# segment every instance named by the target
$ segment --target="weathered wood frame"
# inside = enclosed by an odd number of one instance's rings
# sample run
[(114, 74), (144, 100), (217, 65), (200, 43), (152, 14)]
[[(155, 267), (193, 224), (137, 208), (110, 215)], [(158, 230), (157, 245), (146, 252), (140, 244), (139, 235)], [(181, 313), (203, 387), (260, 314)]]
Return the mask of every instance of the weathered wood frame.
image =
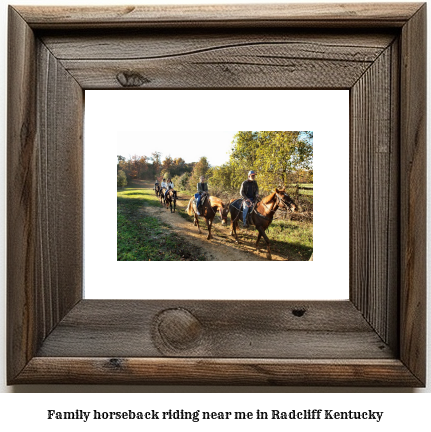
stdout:
[[(292, 4), (267, 6), (60, 8), (46, 7), (9, 7), (8, 96), (8, 191), (7, 230), (8, 383), (118, 383), (239, 384), (363, 386), (425, 386), (425, 223), (426, 135), (425, 62), (426, 4), (367, 4)], [(351, 128), (350, 149), (350, 299), (346, 301), (313, 302), (283, 301), (94, 301), (82, 299), (82, 266), (83, 114), (85, 89), (118, 89), (125, 88), (291, 88), (350, 89)]]

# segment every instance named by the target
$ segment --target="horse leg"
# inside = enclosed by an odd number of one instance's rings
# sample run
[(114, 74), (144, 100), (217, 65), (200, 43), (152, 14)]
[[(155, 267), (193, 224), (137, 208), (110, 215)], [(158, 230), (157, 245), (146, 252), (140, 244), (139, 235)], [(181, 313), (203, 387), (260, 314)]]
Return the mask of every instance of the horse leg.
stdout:
[(258, 235), (258, 237), (256, 242), (255, 245), (256, 252), (258, 252), (258, 244), (262, 236), (262, 234), (259, 230)]
[(235, 219), (231, 218), (231, 222), (230, 225), (231, 229), (230, 234), (232, 237), (234, 234), (234, 220)]
[(193, 204), (192, 207), (194, 218), (194, 226), (197, 226), (197, 217), (195, 209), (193, 208)]
[(231, 211), (231, 222), (230, 224), (231, 228), (230, 235), (235, 237), (236, 241), (236, 243), (238, 243), (238, 239), (236, 231), (238, 214), (235, 212)]
[(263, 228), (261, 228), (262, 232), (262, 235), (267, 245), (267, 258), (268, 260), (272, 260), (271, 252), (270, 248), (270, 244), (269, 239), (266, 234)]
[(174, 202), (173, 212), (175, 212), (176, 208), (176, 200), (174, 200), (173, 204)]
[(212, 226), (212, 219), (205, 219), (206, 221), (207, 226), (208, 230), (208, 233), (207, 240), (213, 239), (212, 238), (211, 230)]
[(195, 226), (199, 227), (198, 228), (199, 235), (200, 233), (201, 235), (201, 231), (200, 229), (198, 215), (197, 217), (196, 213), (194, 214), (195, 220)]
[(237, 233), (238, 224), (238, 220), (235, 220), (233, 224), (233, 230), (235, 238), (237, 244), (239, 244), (239, 241)]

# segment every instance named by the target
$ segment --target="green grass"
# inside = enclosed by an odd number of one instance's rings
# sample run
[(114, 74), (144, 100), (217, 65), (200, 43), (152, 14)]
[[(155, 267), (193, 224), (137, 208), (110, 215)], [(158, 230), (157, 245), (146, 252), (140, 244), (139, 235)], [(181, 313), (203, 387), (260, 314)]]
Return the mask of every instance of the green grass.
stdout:
[(313, 249), (313, 224), (309, 222), (288, 221), (274, 220), (267, 230), (267, 234), (273, 247), (274, 252), (278, 251), (283, 254), (287, 254), (290, 261), (299, 261), (308, 260), (311, 256)]
[[(117, 221), (118, 225), (117, 234), (117, 240), (118, 260), (205, 260), (204, 255), (194, 247), (188, 246), (186, 242), (170, 231), (169, 227), (156, 218), (144, 214), (140, 209), (147, 205), (160, 207), (160, 200), (155, 195), (153, 190), (146, 188), (141, 184), (132, 184), (128, 187), (118, 190), (117, 197)], [(313, 222), (278, 219), (273, 221), (266, 232), (270, 240), (272, 252), (288, 257), (289, 261), (302, 261), (310, 259), (313, 249)], [(257, 234), (255, 229), (240, 230), (240, 236), (255, 243)], [(184, 218), (192, 223), (194, 218), (177, 206), (177, 213)], [(259, 247), (263, 250), (266, 248), (264, 240), (260, 239)], [(192, 193), (182, 191), (181, 196), (191, 197)], [(230, 214), (227, 221), (230, 226)], [(184, 206), (188, 203), (181, 201)], [(205, 223), (201, 228), (205, 229)]]
[[(271, 250), (284, 256), (288, 256), (290, 261), (300, 261), (309, 260), (313, 251), (313, 223), (305, 221), (282, 220), (278, 219), (273, 221), (266, 231), (271, 243)], [(251, 241), (252, 237), (251, 233), (253, 233), (253, 239), (256, 240), (257, 232), (254, 228), (245, 231), (241, 230), (241, 236), (244, 236)], [(302, 197), (301, 201), (304, 206), (308, 200), (312, 199), (313, 191), (301, 190)], [(188, 216), (185, 211), (179, 211), (180, 216), (188, 220), (193, 221), (193, 217)], [(265, 239), (261, 239), (259, 245), (260, 249), (266, 249)], [(313, 187), (312, 183), (308, 184), (301, 184), (301, 186), (308, 187)], [(188, 191), (183, 193), (191, 196), (194, 192)], [(229, 213), (227, 225), (230, 226), (230, 215)], [(241, 221), (238, 225), (242, 226)]]
[[(270, 242), (271, 251), (276, 254), (287, 257), (289, 261), (308, 261), (313, 251), (313, 227), (311, 222), (302, 222), (283, 220), (274, 220), (270, 225), (266, 231), (268, 237)], [(257, 236), (257, 230), (253, 227), (246, 230), (241, 229), (242, 223), (239, 221), (239, 238), (251, 243), (255, 243)], [(261, 238), (259, 244), (259, 250), (266, 250), (266, 245), (265, 240)]]
[(117, 261), (164, 261), (205, 260), (205, 256), (195, 247), (191, 247), (181, 238), (170, 230), (168, 226), (152, 216), (147, 215), (141, 211), (144, 205), (160, 205), (158, 200), (153, 191), (140, 188), (127, 188), (117, 190)]

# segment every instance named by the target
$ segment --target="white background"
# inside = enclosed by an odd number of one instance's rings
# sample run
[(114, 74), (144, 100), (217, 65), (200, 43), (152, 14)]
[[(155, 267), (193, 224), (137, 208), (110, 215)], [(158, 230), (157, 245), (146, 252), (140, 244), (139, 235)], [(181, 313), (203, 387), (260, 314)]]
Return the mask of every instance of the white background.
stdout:
[[(235, 90), (227, 91), (196, 90), (190, 91), (156, 91), (86, 91), (85, 146), (85, 298), (126, 299), (236, 299), (315, 300), (348, 299), (349, 293), (349, 91), (337, 91)], [(169, 262), (169, 271), (174, 277), (161, 281), (160, 277), (167, 262), (117, 262), (116, 249), (116, 169), (118, 144), (127, 130), (175, 131), (179, 134), (192, 130), (205, 134), (217, 127), (222, 130), (312, 130), (314, 134), (314, 174), (313, 261), (265, 262), (260, 261), (242, 262)], [(223, 278), (232, 282), (220, 284), (218, 279), (208, 280), (208, 290), (203, 291), (198, 283), (190, 283), (190, 274), (195, 281), (209, 274), (223, 274)], [(286, 283), (268, 284), (267, 275), (275, 271), (283, 273)], [(245, 289), (242, 275), (247, 275), (253, 279), (253, 284)], [(148, 154), (142, 144), (142, 151), (138, 155)], [(335, 191), (336, 199), (327, 199)], [(258, 110), (259, 106), (272, 108)], [(203, 143), (202, 155), (206, 155)]]
[[(370, 422), (304, 423), (280, 423), (250, 424), (252, 428), (262, 427), (285, 431), (292, 427), (302, 427), (315, 430), (318, 424), (320, 430), (343, 430), (362, 431), (366, 429), (384, 431), (391, 430), (396, 431), (414, 428), (426, 430), (430, 423), (429, 414), (431, 384), (424, 390), (401, 389), (345, 388), (298, 388), (248, 387), (244, 388), (232, 387), (177, 387), (109, 386), (43, 385), (6, 387), (5, 380), (5, 269), (4, 263), (5, 248), (2, 252), (0, 308), (2, 312), (1, 328), (0, 359), (1, 370), (0, 377), (0, 425), (3, 430), (26, 428), (33, 430), (71, 430), (75, 431), (85, 427), (89, 430), (93, 430), (94, 423), (82, 424), (72, 421), (59, 423), (48, 423), (46, 416), (46, 409), (74, 410), (79, 409), (91, 410), (96, 409), (114, 410), (133, 409), (169, 409), (250, 410), (254, 408), (269, 409), (311, 409), (315, 408), (338, 409), (365, 409), (384, 410), (386, 414), (383, 422), (379, 423)], [(3, 84), (0, 88), (2, 104), (0, 106), (0, 125), (2, 132), (1, 140), (4, 149), (6, 116), (6, 73), (5, 69), (6, 59), (7, 7), (4, 1), (0, 8), (1, 66), (0, 72)], [(15, 0), (13, 4), (97, 4), (101, 5), (121, 3), (107, 0), (95, 1), (49, 1)], [(216, 421), (206, 425), (205, 430), (214, 430), (222, 428), (226, 430), (238, 430), (238, 423), (220, 423)], [(178, 430), (188, 430), (202, 426), (201, 423), (177, 423), (171, 424)], [(104, 430), (117, 430), (128, 423), (109, 422), (103, 424)], [(144, 430), (146, 426), (139, 423), (127, 426), (128, 430)], [(5, 192), (3, 188), (0, 201), (1, 214), (4, 215), (5, 204), (4, 200)], [(183, 3), (221, 3), (216, 0), (207, 1), (201, 0), (197, 2), (184, 0)], [(92, 392), (130, 393), (119, 395), (107, 394), (91, 395)], [(4, 153), (0, 153), (1, 166), (5, 172), (5, 162)], [(0, 234), (1, 240), (5, 245), (5, 230), (3, 224)], [(430, 337), (428, 336), (428, 359), (430, 359)], [(153, 0), (147, 4), (164, 3), (173, 3)], [(428, 367), (428, 383), (431, 383), (431, 374)], [(252, 392), (255, 394), (236, 394), (235, 392)], [(246, 2), (236, 1), (236, 3), (250, 3), (254, 0), (247, 0)], [(33, 392), (44, 393), (39, 395), (25, 394)], [(431, 335), (431, 327), (428, 323), (428, 335)], [(146, 2), (136, 0), (132, 3), (139, 4)], [(429, 299), (427, 311), (431, 310)], [(425, 394), (411, 395), (412, 392)], [(169, 392), (173, 394), (158, 394)]]

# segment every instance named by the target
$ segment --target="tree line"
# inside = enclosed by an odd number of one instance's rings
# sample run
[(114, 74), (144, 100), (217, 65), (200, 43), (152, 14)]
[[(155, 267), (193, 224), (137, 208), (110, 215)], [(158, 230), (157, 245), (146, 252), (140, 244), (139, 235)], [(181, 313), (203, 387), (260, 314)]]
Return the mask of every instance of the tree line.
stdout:
[(152, 179), (171, 178), (177, 190), (195, 190), (200, 177), (205, 176), (213, 193), (224, 191), (239, 190), (240, 185), (246, 178), (249, 170), (256, 170), (258, 183), (261, 191), (269, 191), (276, 187), (286, 186), (298, 183), (313, 183), (313, 131), (238, 131), (233, 138), (229, 160), (221, 166), (211, 166), (207, 158), (203, 156), (196, 162), (187, 163), (181, 158), (172, 158), (168, 155), (161, 161), (161, 153), (155, 152), (148, 156), (133, 156), (127, 160), (122, 156), (118, 156), (117, 175), (117, 186), (122, 187), (131, 179)]

